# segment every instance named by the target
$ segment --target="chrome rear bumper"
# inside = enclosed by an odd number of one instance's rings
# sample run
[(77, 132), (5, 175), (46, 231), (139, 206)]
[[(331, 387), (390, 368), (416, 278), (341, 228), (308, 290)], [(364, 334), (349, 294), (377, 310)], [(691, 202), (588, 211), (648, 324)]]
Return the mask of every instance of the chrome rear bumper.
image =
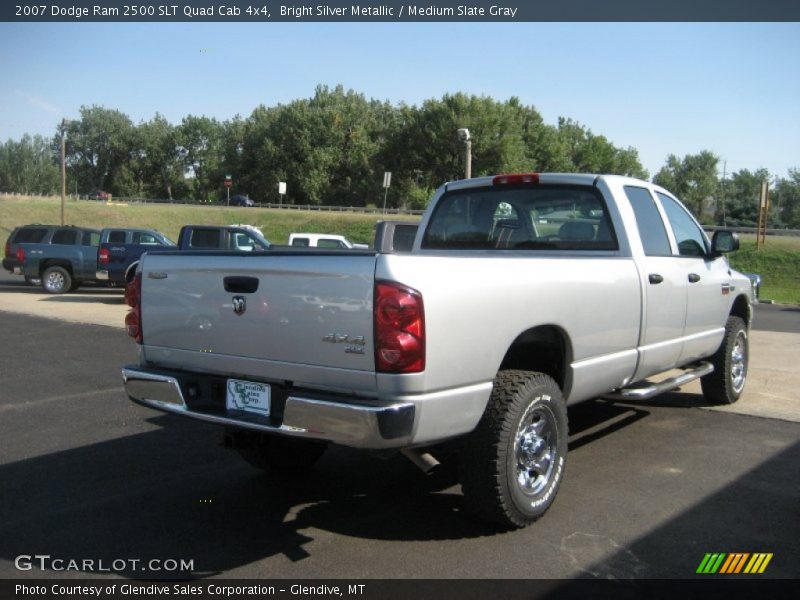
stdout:
[(414, 424), (415, 408), (411, 402), (397, 402), (380, 404), (308, 397), (299, 390), (290, 390), (285, 400), (282, 421), (276, 424), (267, 418), (247, 414), (243, 415), (221, 409), (191, 408), (187, 403), (182, 383), (183, 375), (179, 373), (146, 370), (139, 367), (126, 367), (121, 371), (127, 394), (133, 401), (155, 409), (218, 424), (310, 439), (324, 440), (352, 447), (377, 449), (407, 446), (411, 438)]

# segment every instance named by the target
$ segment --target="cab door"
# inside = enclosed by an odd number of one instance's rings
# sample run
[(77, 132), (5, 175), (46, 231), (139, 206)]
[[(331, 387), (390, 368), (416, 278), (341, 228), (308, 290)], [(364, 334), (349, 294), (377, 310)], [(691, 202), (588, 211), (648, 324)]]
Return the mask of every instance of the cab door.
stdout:
[(678, 201), (666, 194), (657, 191), (656, 195), (664, 210), (674, 241), (675, 262), (687, 284), (687, 307), (683, 346), (680, 358), (682, 365), (712, 354), (717, 349), (723, 338), (726, 319), (730, 306), (729, 266), (726, 257), (711, 257), (710, 244), (702, 229), (691, 215)]
[(671, 368), (679, 361), (683, 351), (683, 340), (687, 310), (687, 281), (683, 266), (675, 259), (665, 223), (650, 189), (644, 187), (625, 185), (624, 190), (630, 202), (636, 219), (641, 249), (633, 242), (632, 247), (639, 270), (642, 289), (642, 303), (641, 326), (638, 348), (639, 360), (633, 380), (639, 380)]

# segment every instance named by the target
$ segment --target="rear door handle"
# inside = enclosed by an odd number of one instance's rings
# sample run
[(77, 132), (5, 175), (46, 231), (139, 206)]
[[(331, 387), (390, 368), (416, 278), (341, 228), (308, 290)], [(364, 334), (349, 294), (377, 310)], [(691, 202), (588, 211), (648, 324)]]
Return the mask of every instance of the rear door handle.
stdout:
[(688, 276), (688, 281), (691, 283), (695, 283), (699, 282), (701, 278), (700, 275), (694, 273), (690, 273)]
[(650, 283), (653, 284), (659, 284), (663, 282), (664, 280), (663, 276), (659, 274), (650, 274), (648, 278)]
[(225, 290), (230, 293), (253, 293), (257, 291), (259, 284), (259, 279), (254, 277), (240, 276), (228, 276), (223, 279)]

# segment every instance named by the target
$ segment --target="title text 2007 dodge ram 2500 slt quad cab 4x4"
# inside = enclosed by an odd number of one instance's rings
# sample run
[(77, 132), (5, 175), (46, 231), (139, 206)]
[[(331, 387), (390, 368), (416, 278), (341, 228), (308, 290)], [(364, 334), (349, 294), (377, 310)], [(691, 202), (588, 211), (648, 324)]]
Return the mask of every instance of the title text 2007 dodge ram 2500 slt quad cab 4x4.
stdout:
[[(128, 292), (127, 329), (139, 344), (139, 364), (122, 370), (127, 393), (133, 400), (156, 409), (221, 424), (228, 429), (227, 439), (251, 463), (265, 469), (297, 469), (311, 466), (328, 442), (369, 449), (399, 449), (418, 463), (433, 460), (431, 446), (450, 439), (459, 451), (464, 505), (477, 515), (510, 526), (522, 526), (538, 518), (552, 503), (564, 475), (567, 446), (567, 405), (600, 396), (645, 398), (700, 377), (708, 401), (729, 404), (741, 396), (747, 375), (751, 293), (750, 280), (732, 270), (723, 254), (739, 247), (735, 234), (719, 230), (711, 243), (690, 213), (665, 189), (630, 177), (574, 174), (517, 174), (450, 182), (439, 188), (423, 217), (410, 252), (390, 253), (357, 250), (308, 253), (290, 250), (259, 254), (224, 252), (196, 254), (147, 253)], [(653, 384), (644, 379), (681, 367), (683, 373)]]

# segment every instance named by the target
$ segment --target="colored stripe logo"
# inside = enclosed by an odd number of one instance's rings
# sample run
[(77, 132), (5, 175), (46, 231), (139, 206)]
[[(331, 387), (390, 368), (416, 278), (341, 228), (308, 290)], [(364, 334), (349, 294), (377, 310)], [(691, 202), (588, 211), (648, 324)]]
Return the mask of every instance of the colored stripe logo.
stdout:
[(699, 574), (762, 574), (766, 569), (773, 556), (773, 553), (706, 553), (695, 573)]

